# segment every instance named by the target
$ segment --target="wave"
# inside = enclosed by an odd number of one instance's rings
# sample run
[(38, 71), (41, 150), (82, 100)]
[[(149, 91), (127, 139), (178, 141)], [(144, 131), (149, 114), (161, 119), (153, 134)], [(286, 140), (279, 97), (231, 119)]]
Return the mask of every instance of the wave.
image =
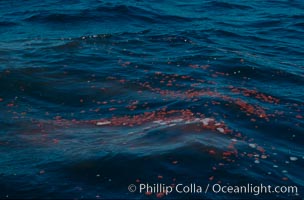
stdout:
[(230, 9), (247, 10), (252, 10), (253, 8), (253, 7), (247, 4), (247, 5), (236, 3), (229, 2), (225, 1), (210, 1), (212, 2), (208, 2), (208, 7), (209, 7), (215, 10), (220, 9)]
[(5, 21), (0, 21), (0, 27), (8, 27), (15, 26), (19, 25), (19, 24), (15, 22)]
[[(125, 190), (130, 183), (163, 182), (170, 184), (195, 181), (204, 185), (218, 182), (238, 185), (242, 182), (282, 185), (302, 184), (301, 166), (303, 166), (303, 79), (302, 45), (303, 19), (301, 1), (242, 2), (238, 0), (175, 2), (117, 1), (106, 3), (99, 1), (74, 1), (70, 4), (60, 0), (42, 2), (28, 1), (15, 7), (13, 2), (1, 3), (0, 36), (0, 109), (0, 150), (5, 153), (0, 162), (1, 173), (0, 198), (43, 198), (47, 197), (67, 199), (76, 198), (146, 198), (146, 194), (133, 196)], [(227, 195), (210, 194), (207, 199), (235, 198)], [(194, 196), (176, 196), (182, 199), (188, 199)]]
[(122, 5), (118, 5), (116, 6), (102, 6), (92, 9), (86, 9), (78, 11), (69, 11), (65, 13), (54, 13), (46, 11), (34, 14), (24, 20), (28, 22), (51, 23), (61, 24), (70, 23), (82, 23), (89, 22), (93, 19), (95, 22), (114, 21), (118, 21), (135, 20), (138, 22), (153, 23), (157, 23), (180, 22), (186, 22), (192, 19), (188, 18), (178, 16), (178, 15), (174, 16), (172, 15), (160, 14), (156, 12), (152, 12), (151, 10), (145, 9), (139, 7)]

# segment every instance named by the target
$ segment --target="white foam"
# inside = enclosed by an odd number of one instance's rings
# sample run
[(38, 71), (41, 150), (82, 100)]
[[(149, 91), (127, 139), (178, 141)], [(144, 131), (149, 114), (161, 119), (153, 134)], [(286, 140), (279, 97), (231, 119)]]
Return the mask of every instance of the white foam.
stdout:
[(170, 122), (177, 123), (184, 121), (183, 119), (173, 119), (175, 120), (171, 120)]
[(205, 118), (200, 120), (203, 124), (203, 125), (207, 126), (209, 123), (210, 122), (214, 120), (210, 118)]
[(95, 123), (97, 124), (95, 125), (100, 126), (111, 124), (111, 122), (109, 121), (104, 121), (100, 122)]
[(292, 157), (294, 156), (290, 157), (291, 162), (292, 161), (295, 161), (299, 159), (296, 157)]
[(225, 132), (223, 128), (217, 128), (218, 131), (222, 133), (224, 133)]

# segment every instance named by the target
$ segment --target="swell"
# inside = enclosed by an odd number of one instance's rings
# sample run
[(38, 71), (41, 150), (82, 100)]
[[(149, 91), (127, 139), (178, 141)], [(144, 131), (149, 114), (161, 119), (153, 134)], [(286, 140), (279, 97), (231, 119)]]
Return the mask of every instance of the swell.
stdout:
[[(20, 7), (13, 9), (0, 20), (0, 26), (5, 32), (2, 37), (0, 84), (1, 131), (0, 146), (2, 154), (1, 164), (2, 168), (0, 186), (0, 199), (9, 193), (13, 197), (95, 198), (102, 193), (104, 198), (124, 199), (131, 196), (126, 195), (126, 185), (137, 182), (165, 182), (170, 185), (176, 177), (180, 182), (203, 181), (202, 184), (221, 182), (240, 185), (240, 181), (281, 185), (303, 183), (300, 170), (303, 165), (303, 77), (302, 49), (303, 15), (299, 12), (301, 1), (276, 1), (268, 3), (246, 3), (239, 1), (215, 1), (187, 3), (187, 10), (182, 5), (175, 11), (177, 2), (163, 2), (156, 0), (150, 5), (138, 0), (134, 6), (112, 3), (81, 4), (85, 1), (74, 1), (72, 5), (63, 5), (64, 9), (58, 10), (60, 1), (52, 2), (52, 6)], [(210, 199), (232, 197), (209, 195)], [(75, 24), (78, 29), (69, 28)], [(161, 9), (156, 6), (161, 3)]]
[(180, 22), (185, 22), (191, 20), (190, 18), (181, 17), (176, 15), (176, 16), (167, 15), (154, 12), (150, 10), (138, 7), (132, 6), (120, 5), (115, 6), (100, 6), (96, 8), (92, 9), (86, 9), (75, 11), (68, 11), (65, 13), (56, 12), (58, 13), (51, 13), (47, 11), (36, 13), (24, 20), (29, 22), (50, 23), (62, 24), (69, 23), (80, 23), (89, 22), (93, 20), (96, 22), (113, 21), (118, 21), (135, 20), (139, 22), (152, 23), (157, 23)]
[(19, 25), (19, 24), (15, 22), (5, 21), (0, 21), (0, 27), (4, 27), (3, 28), (7, 27), (11, 27)]
[(207, 3), (208, 7), (209, 7), (215, 10), (219, 9), (220, 10), (234, 9), (241, 10), (252, 10), (253, 8), (252, 6), (248, 5), (246, 5), (238, 3), (234, 3), (225, 1), (226, 2), (222, 1), (211, 1)]

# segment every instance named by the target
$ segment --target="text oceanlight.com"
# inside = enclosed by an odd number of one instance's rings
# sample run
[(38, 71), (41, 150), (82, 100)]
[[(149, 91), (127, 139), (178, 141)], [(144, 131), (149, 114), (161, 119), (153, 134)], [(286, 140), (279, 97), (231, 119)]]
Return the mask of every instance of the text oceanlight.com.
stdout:
[(128, 190), (133, 193), (136, 192), (143, 194), (154, 194), (163, 193), (164, 195), (168, 195), (172, 193), (195, 194), (210, 193), (221, 194), (219, 193), (226, 194), (251, 194), (256, 196), (263, 194), (291, 194), (298, 195), (299, 191), (297, 186), (277, 186), (260, 184), (256, 185), (249, 183), (245, 185), (233, 185), (235, 186), (230, 185), (214, 184), (201, 185), (193, 183), (189, 184), (182, 184), (168, 185), (161, 183), (152, 184), (146, 183), (142, 183), (137, 185), (132, 184), (128, 186)]

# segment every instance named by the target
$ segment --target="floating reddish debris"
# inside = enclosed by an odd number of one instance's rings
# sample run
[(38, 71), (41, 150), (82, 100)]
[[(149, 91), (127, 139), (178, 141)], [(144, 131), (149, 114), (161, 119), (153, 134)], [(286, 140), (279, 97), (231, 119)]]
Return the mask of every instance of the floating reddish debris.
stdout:
[(217, 153), (213, 150), (209, 150), (209, 154), (211, 155), (215, 155)]
[(231, 90), (234, 94), (235, 93), (239, 94), (240, 92), (240, 90), (236, 88), (232, 88)]
[[(249, 115), (255, 115), (266, 120), (268, 120), (271, 115), (267, 115), (265, 109), (260, 106), (256, 105), (255, 106), (248, 103), (243, 100), (233, 98), (215, 91), (212, 91), (209, 89), (200, 90), (200, 91), (192, 89), (186, 91), (174, 90), (164, 90), (160, 88), (153, 88), (148, 81), (140, 84), (141, 86), (146, 88), (153, 92), (157, 93), (161, 95), (166, 96), (173, 98), (188, 99), (192, 99), (193, 101), (197, 101), (197, 98), (200, 97), (206, 96), (207, 97), (219, 98), (229, 102), (235, 104), (240, 107), (241, 110), (245, 112)], [(245, 96), (250, 96), (254, 95), (257, 99), (261, 99), (264, 101), (271, 103), (277, 103), (280, 101), (279, 100), (273, 97), (264, 95), (264, 94), (256, 92), (257, 91), (240, 88), (236, 88), (232, 86), (228, 86), (231, 90), (231, 91), (235, 93), (239, 93), (243, 92)], [(216, 101), (212, 101), (213, 106), (214, 105), (218, 105), (222, 103)]]
[(146, 193), (145, 191), (145, 195), (149, 196), (153, 194), (152, 193), (151, 191), (147, 191)]
[(165, 195), (165, 193), (161, 192), (159, 193), (157, 193), (156, 196), (158, 198), (163, 198)]
[(232, 154), (232, 152), (223, 152), (223, 156), (226, 157), (233, 155)]
[(131, 64), (131, 62), (127, 61), (123, 63), (122, 66), (126, 67), (127, 66)]
[[(259, 105), (253, 105), (242, 99), (234, 97), (243, 95), (247, 97), (253, 97), (262, 101), (270, 103), (279, 103), (278, 99), (262, 93), (244, 88), (237, 88), (233, 86), (227, 86), (233, 92), (233, 96), (225, 95), (221, 93), (221, 88), (217, 86), (215, 81), (197, 79), (187, 75), (173, 74), (167, 74), (160, 72), (155, 72), (154, 77), (150, 77), (146, 82), (139, 83), (140, 87), (138, 93), (146, 92), (146, 90), (155, 94), (164, 96), (163, 101), (170, 98), (189, 101), (199, 101), (201, 97), (211, 99), (207, 102), (203, 102), (201, 106), (205, 109), (211, 105), (218, 106), (228, 106), (235, 105), (232, 107), (240, 110), (249, 116), (254, 115), (250, 117), (252, 122), (256, 122), (256, 118), (262, 118), (267, 120), (271, 115), (267, 114), (264, 108)], [(55, 117), (55, 125), (89, 124), (93, 124), (102, 128), (108, 127), (127, 126), (131, 127), (149, 124), (149, 128), (144, 128), (150, 129), (156, 127), (169, 127), (177, 125), (182, 125), (191, 124), (195, 125), (196, 130), (210, 130), (218, 134), (224, 134), (233, 133), (228, 128), (224, 122), (215, 121), (215, 118), (207, 118), (203, 113), (194, 112), (189, 109), (177, 110), (169, 110), (165, 108), (152, 111), (139, 113), (132, 115), (113, 116), (102, 119), (82, 121), (74, 120), (66, 120), (59, 116)], [(125, 108), (132, 111), (141, 108), (150, 109), (147, 103), (143, 104), (136, 100), (105, 99), (107, 100), (93, 101), (102, 108), (89, 110), (93, 112), (99, 112), (103, 107), (109, 111), (113, 111), (119, 108)], [(204, 152), (217, 157), (223, 158), (225, 164), (221, 163), (217, 166), (225, 165), (228, 162), (234, 162), (233, 158), (238, 157), (238, 152), (235, 144), (236, 138), (245, 140), (248, 139), (239, 133), (235, 133), (233, 137), (235, 140), (228, 145), (225, 145), (226, 151), (218, 150), (208, 150), (204, 149)], [(255, 156), (257, 151), (264, 153), (264, 149), (256, 144), (253, 145), (249, 144), (254, 150), (255, 154), (243, 154), (243, 156), (251, 157), (256, 160)], [(115, 80), (115, 83), (120, 84), (128, 83), (128, 80), (109, 76), (106, 80)], [(228, 74), (217, 72), (213, 70), (208, 70), (215, 76), (223, 76)], [(190, 67), (200, 69), (206, 69), (210, 66), (190, 65)], [(125, 67), (132, 63), (120, 61), (118, 63)], [(109, 88), (100, 88), (101, 92), (105, 92)], [(127, 103), (120, 107), (116, 105), (124, 102)], [(213, 112), (212, 116), (217, 116), (220, 114)], [(296, 118), (302, 119), (302, 115), (297, 115)], [(173, 165), (179, 162), (170, 160)], [(212, 176), (208, 178), (211, 182), (214, 177)], [(84, 103), (84, 99), (80, 99), (80, 103)], [(163, 193), (159, 193), (158, 196), (162, 197)], [(159, 175), (157, 178), (162, 179), (163, 177)], [(208, 89), (208, 85), (214, 85)], [(110, 104), (109, 108), (104, 105)], [(54, 144), (59, 141), (53, 140)], [(230, 117), (227, 114), (224, 118)], [(216, 166), (211, 169), (216, 170)], [(80, 113), (87, 112), (85, 110)]]
[(251, 105), (240, 99), (237, 99), (235, 102), (235, 104), (239, 106), (242, 109), (240, 110), (244, 110), (246, 113), (251, 114), (257, 115), (258, 117), (263, 118), (267, 120), (268, 120), (268, 119), (267, 115), (265, 111), (262, 107), (258, 106), (255, 106), (255, 107)]
[(60, 143), (59, 142), (59, 140), (57, 139), (53, 139), (53, 143), (56, 144)]
[(194, 114), (191, 110), (168, 110), (164, 109), (158, 111), (148, 112), (141, 114), (130, 116), (113, 117), (108, 119), (98, 120), (92, 120), (88, 122), (93, 123), (98, 126), (103, 126), (107, 125), (116, 126), (130, 126), (130, 127), (147, 123), (151, 123), (162, 126), (165, 125), (172, 126), (183, 123), (185, 124), (196, 123), (201, 123), (202, 128), (220, 132), (221, 133), (226, 134), (231, 132), (223, 122), (217, 122), (211, 118), (205, 118), (203, 114), (198, 113)]
[(209, 68), (211, 66), (207, 65), (201, 65), (195, 64), (191, 64), (188, 66), (195, 69), (199, 69), (200, 68), (205, 70)]
[(247, 97), (255, 97), (255, 98), (263, 101), (269, 103), (279, 103), (279, 99), (276, 98), (269, 95), (264, 94), (255, 90), (252, 90), (244, 88), (237, 88), (233, 86), (228, 86), (228, 87), (231, 91), (231, 92), (239, 94), (240, 93)]
[(243, 88), (241, 88), (242, 92), (243, 92), (244, 96), (254, 96), (256, 98), (261, 100), (265, 102), (272, 103), (279, 103), (279, 99), (273, 97), (268, 95), (266, 95), (255, 90), (251, 90)]
[(257, 150), (263, 153), (265, 152), (265, 149), (263, 147), (259, 146), (258, 145)]

